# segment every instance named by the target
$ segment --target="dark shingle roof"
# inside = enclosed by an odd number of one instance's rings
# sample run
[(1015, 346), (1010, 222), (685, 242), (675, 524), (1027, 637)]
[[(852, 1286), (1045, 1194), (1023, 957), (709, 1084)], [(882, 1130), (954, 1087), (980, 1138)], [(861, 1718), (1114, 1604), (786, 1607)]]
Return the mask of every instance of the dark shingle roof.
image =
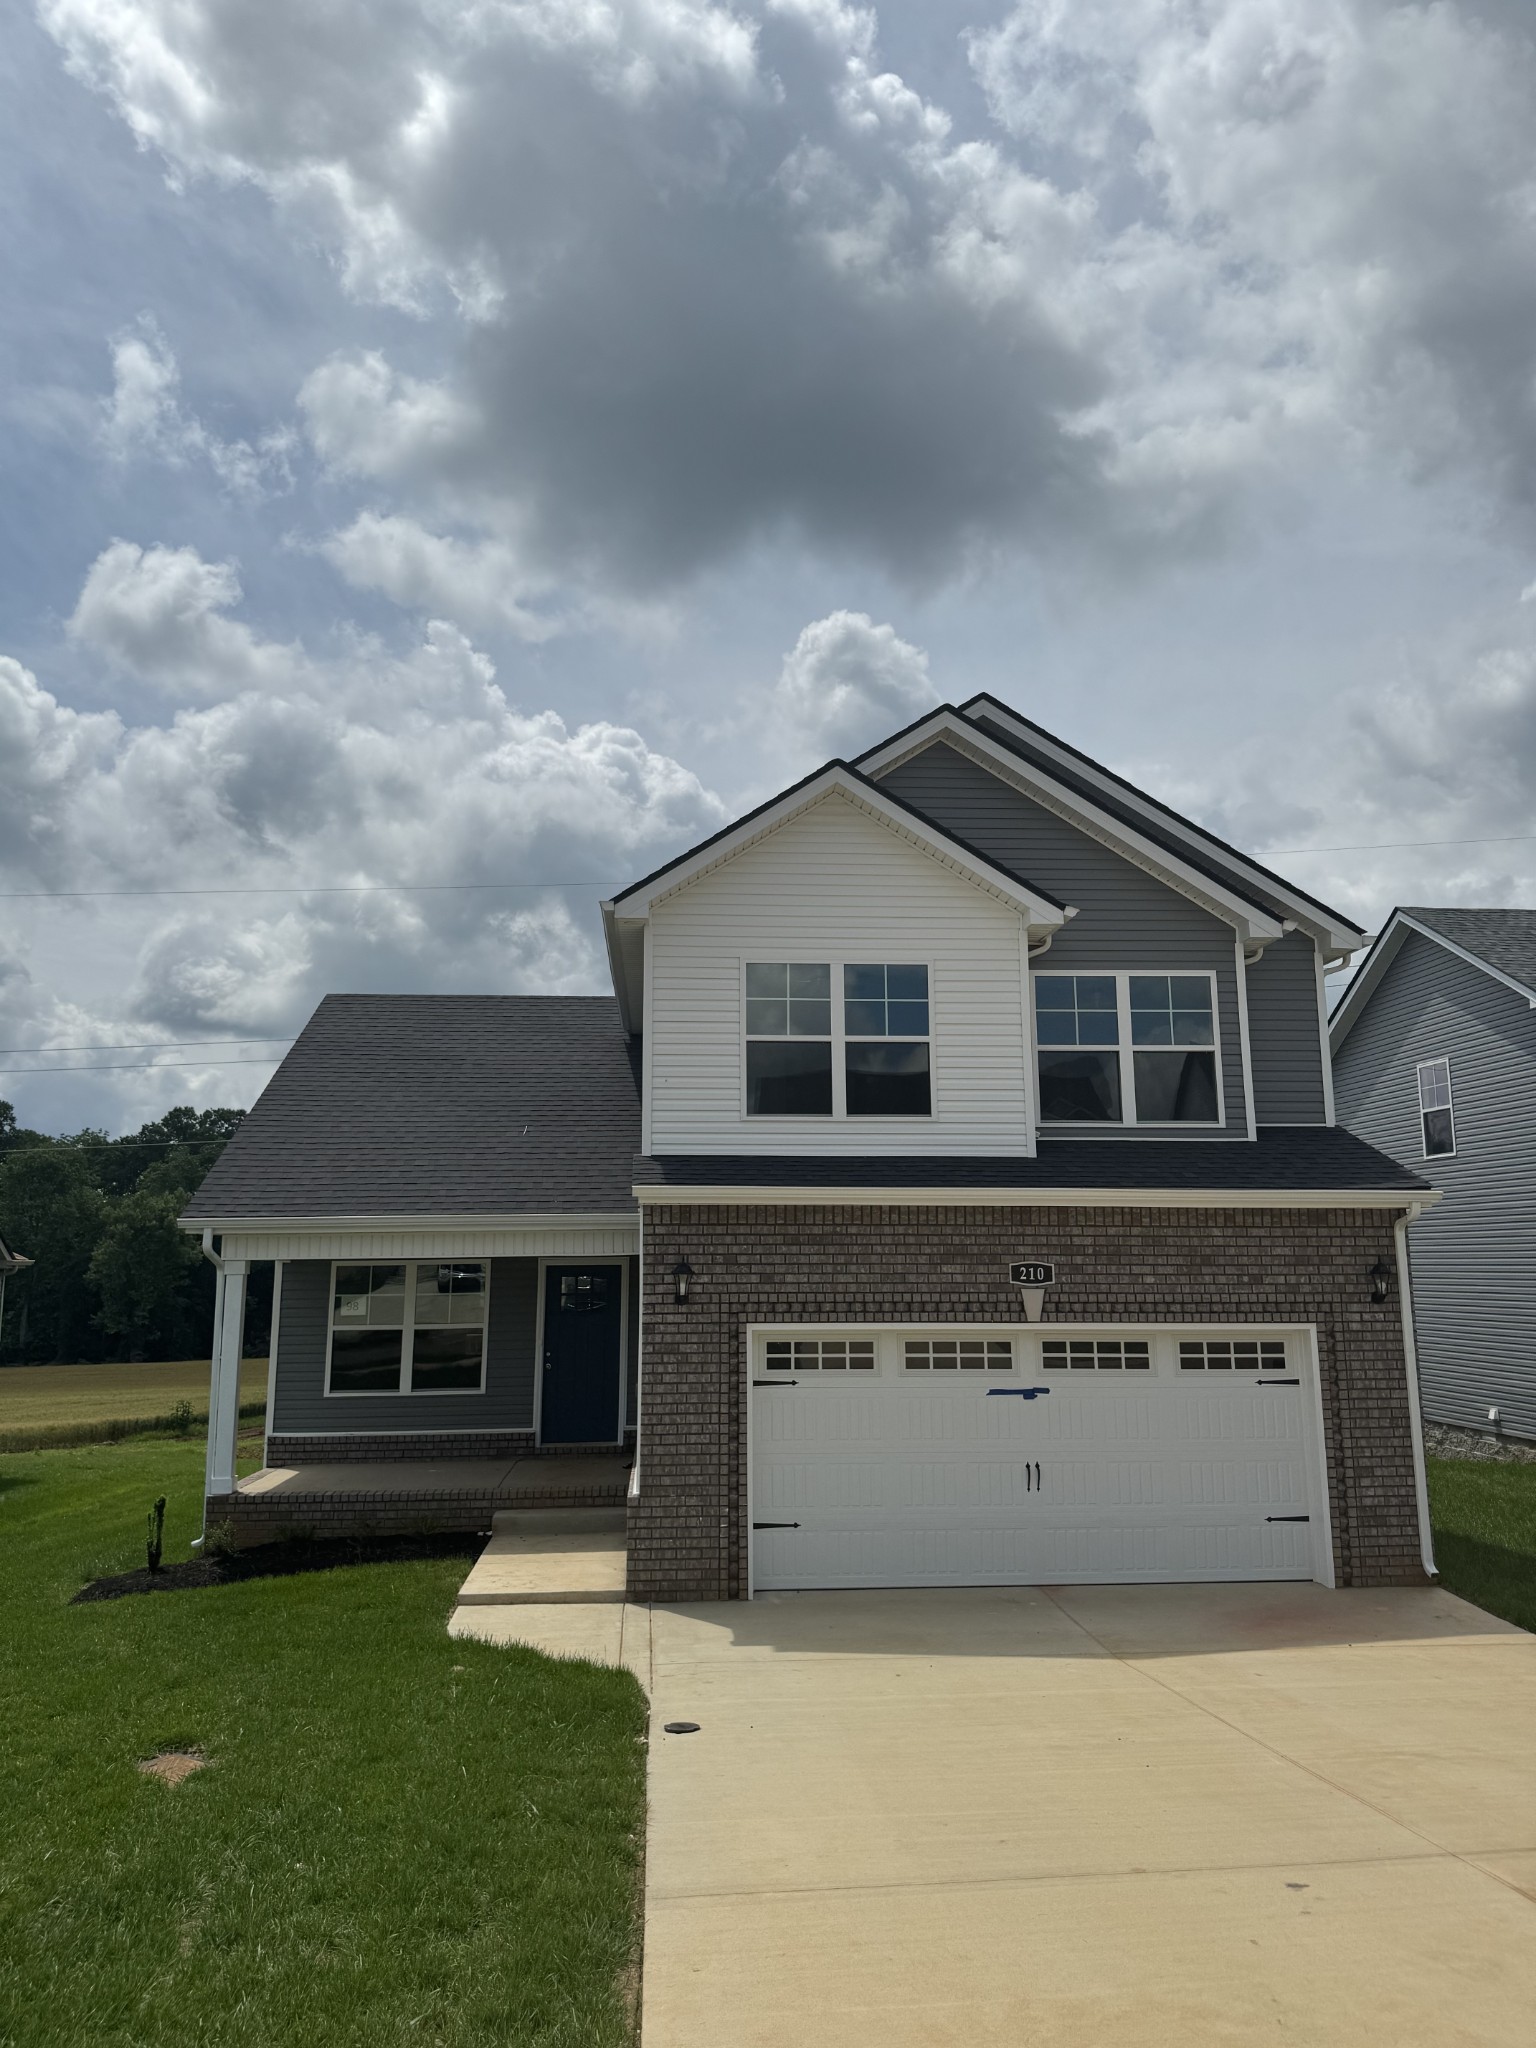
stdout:
[(1402, 913), (1484, 961), (1488, 965), (1536, 991), (1536, 910), (1516, 909), (1436, 908), (1404, 905)]
[(1125, 1190), (1328, 1192), (1421, 1192), (1428, 1183), (1339, 1127), (1284, 1126), (1261, 1129), (1256, 1141), (1042, 1140), (1037, 1158), (939, 1155), (785, 1156), (708, 1155), (639, 1157), (634, 1165), (636, 1185), (688, 1187), (827, 1187), (995, 1189), (999, 1192)]
[(639, 1102), (634, 1060), (612, 997), (346, 996), (326, 997), (185, 1212), (187, 1220), (358, 1215), (500, 1215), (521, 1212), (631, 1212), (631, 1159), (639, 1143)]

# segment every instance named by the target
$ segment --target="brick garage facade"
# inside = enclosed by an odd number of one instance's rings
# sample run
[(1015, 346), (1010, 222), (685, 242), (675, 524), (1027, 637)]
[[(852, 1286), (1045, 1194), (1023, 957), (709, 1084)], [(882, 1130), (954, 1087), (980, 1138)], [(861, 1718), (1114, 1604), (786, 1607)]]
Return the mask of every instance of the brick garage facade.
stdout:
[[(1394, 1264), (1393, 1211), (1345, 1209), (744, 1205), (650, 1204), (645, 1217), (640, 1489), (629, 1510), (629, 1597), (672, 1601), (744, 1597), (747, 1589), (746, 1327), (764, 1323), (1021, 1322), (1020, 1296), (1006, 1280), (1008, 1260), (1026, 1256), (1055, 1260), (1058, 1284), (1046, 1295), (1046, 1322), (1311, 1323), (1318, 1330), (1327, 1475), (1336, 1571), (1340, 1585), (1380, 1587), (1424, 1582), (1401, 1320), (1395, 1286), (1382, 1306), (1371, 1303), (1368, 1271), (1378, 1257)], [(689, 1302), (675, 1303), (670, 1268), (685, 1256), (695, 1270)]]

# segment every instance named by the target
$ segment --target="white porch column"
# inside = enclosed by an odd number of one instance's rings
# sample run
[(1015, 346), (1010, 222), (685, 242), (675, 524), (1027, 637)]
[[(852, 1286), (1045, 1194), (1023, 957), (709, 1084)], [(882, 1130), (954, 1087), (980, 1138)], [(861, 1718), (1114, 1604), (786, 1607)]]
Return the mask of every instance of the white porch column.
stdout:
[(233, 1259), (224, 1261), (219, 1277), (220, 1300), (216, 1314), (214, 1352), (211, 1374), (205, 1493), (210, 1496), (234, 1491), (239, 1398), (239, 1378), (244, 1327), (248, 1261)]

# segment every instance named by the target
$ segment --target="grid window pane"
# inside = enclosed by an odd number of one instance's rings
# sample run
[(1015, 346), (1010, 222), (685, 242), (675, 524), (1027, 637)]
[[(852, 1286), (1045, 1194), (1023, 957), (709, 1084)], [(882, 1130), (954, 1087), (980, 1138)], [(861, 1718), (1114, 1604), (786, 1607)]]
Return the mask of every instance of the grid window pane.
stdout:
[(746, 1047), (748, 1115), (830, 1116), (832, 1112), (832, 1050), (829, 1041), (791, 1040), (750, 1040)]
[(337, 1328), (373, 1327), (398, 1328), (403, 1324), (405, 1303), (405, 1267), (401, 1265), (342, 1265), (337, 1267), (333, 1300), (333, 1322)]
[(332, 1335), (330, 1389), (331, 1393), (398, 1392), (401, 1380), (402, 1334), (400, 1329), (377, 1328), (347, 1329), (337, 1328)]
[(745, 1020), (747, 1037), (830, 1037), (831, 1027), (830, 966), (811, 963), (749, 963), (745, 971)]
[(904, 1347), (904, 1365), (906, 1371), (1011, 1371), (1013, 1367), (1013, 1346), (1010, 1339), (955, 1338), (949, 1339), (907, 1340)]
[(1179, 1045), (1211, 1047), (1215, 1044), (1210, 982), (1202, 976), (1128, 976), (1133, 1045)]
[(413, 1339), (412, 1364), (412, 1391), (478, 1390), (481, 1382), (484, 1341), (483, 1331), (477, 1329), (434, 1328), (416, 1330)]
[(1034, 980), (1037, 1043), (1048, 1046), (1116, 1046), (1120, 1037), (1114, 976), (1037, 975)]
[(874, 1339), (838, 1338), (833, 1339), (799, 1340), (781, 1339), (768, 1341), (765, 1347), (765, 1364), (769, 1371), (854, 1371), (873, 1372), (876, 1367)]
[(1122, 1116), (1119, 1059), (1117, 1052), (1042, 1050), (1039, 1055), (1040, 1113), (1042, 1122), (1121, 1122)]
[(931, 1114), (931, 1087), (928, 1043), (883, 1043), (866, 1041), (848, 1043), (845, 1049), (846, 1067), (846, 1107), (848, 1116), (926, 1116)]
[(1284, 1340), (1180, 1340), (1179, 1360), (1182, 1371), (1284, 1371), (1286, 1364), (1286, 1348)]
[(927, 1037), (929, 1029), (928, 971), (925, 965), (849, 964), (844, 967), (844, 1032), (851, 1037)]
[(1048, 1370), (1093, 1371), (1151, 1371), (1150, 1348), (1148, 1340), (1076, 1338), (1044, 1340), (1042, 1347), (1042, 1368)]
[(415, 1269), (414, 1322), (417, 1328), (450, 1326), (472, 1328), (483, 1326), (486, 1315), (486, 1269), (482, 1263), (432, 1263), (419, 1263)]
[(1208, 1051), (1137, 1051), (1133, 1057), (1137, 1120), (1142, 1123), (1183, 1121), (1215, 1123), (1218, 1119), (1215, 1055)]

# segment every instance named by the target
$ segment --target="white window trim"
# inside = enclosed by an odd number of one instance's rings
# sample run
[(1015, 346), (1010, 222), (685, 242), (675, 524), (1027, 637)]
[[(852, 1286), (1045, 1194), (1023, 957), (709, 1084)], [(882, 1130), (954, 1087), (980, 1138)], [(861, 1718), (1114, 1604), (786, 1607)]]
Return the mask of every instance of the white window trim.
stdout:
[(578, 1256), (542, 1256), (537, 1263), (537, 1298), (535, 1323), (533, 1429), (536, 1446), (542, 1444), (545, 1330), (548, 1270), (553, 1267), (616, 1268), (620, 1275), (620, 1356), (617, 1436), (611, 1441), (622, 1446), (629, 1429), (637, 1426), (638, 1416), (629, 1415), (629, 1360), (630, 1261), (628, 1256)]
[[(331, 1262), (327, 1314), (327, 1336), (324, 1392), (327, 1399), (371, 1401), (405, 1399), (475, 1398), (486, 1393), (488, 1374), (488, 1338), (493, 1262), (484, 1258), (445, 1259), (375, 1258)], [(331, 1379), (333, 1339), (336, 1332), (335, 1315), (336, 1274), (340, 1264), (354, 1265), (402, 1265), (408, 1270), (418, 1264), (480, 1264), (485, 1270), (485, 1316), (480, 1325), (482, 1340), (479, 1386), (454, 1388), (414, 1388), (411, 1384), (412, 1365), (410, 1340), (416, 1327), (410, 1311), (414, 1308), (414, 1286), (406, 1284), (406, 1314), (400, 1326), (402, 1345), (400, 1385), (393, 1389), (333, 1389)], [(448, 1327), (429, 1324), (422, 1327)]]
[[(1182, 1132), (1225, 1129), (1227, 1125), (1218, 979), (1215, 969), (1174, 967), (1098, 968), (1075, 965), (1069, 967), (1044, 965), (1030, 973), (1029, 1003), (1031, 1039), (1034, 1047), (1035, 1082), (1038, 1090), (1038, 1060), (1041, 1052), (1056, 1050), (1112, 1050), (1108, 1048), (1045, 1048), (1038, 1043), (1034, 982), (1040, 977), (1059, 976), (1113, 978), (1116, 982), (1118, 1047), (1121, 1089), (1122, 1119), (1117, 1122), (1040, 1121), (1040, 1129), (1058, 1133), (1131, 1130)], [(1190, 1047), (1184, 1049), (1214, 1051), (1217, 1098), (1217, 1117), (1213, 1120), (1140, 1120), (1135, 1114), (1134, 1051), (1179, 1050), (1175, 1047), (1134, 1047), (1131, 1041), (1129, 979), (1134, 976), (1203, 978), (1210, 986), (1213, 1041), (1210, 1048)]]
[[(1450, 1059), (1446, 1054), (1415, 1062), (1415, 1074), (1422, 1157), (1426, 1160), (1444, 1159), (1456, 1156), (1458, 1144), (1454, 1096), (1455, 1092)], [(1430, 1152), (1427, 1146), (1426, 1118), (1430, 1111), (1425, 1108), (1423, 1096), (1423, 1073), (1427, 1067), (1444, 1066), (1449, 1100), (1446, 1106), (1451, 1120), (1451, 1145), (1448, 1151)]]
[[(749, 1114), (747, 1089), (746, 972), (748, 964), (768, 964), (760, 952), (739, 956), (739, 1121), (754, 1128), (802, 1125), (818, 1129), (834, 1123), (879, 1130), (929, 1125), (940, 1119), (939, 1063), (937, 1054), (935, 965), (930, 955), (908, 954), (898, 961), (871, 962), (864, 953), (831, 955), (795, 960), (792, 965), (828, 965), (831, 979), (832, 1110), (830, 1116), (770, 1116)], [(871, 964), (923, 966), (928, 976), (929, 1029), (926, 1038), (869, 1038), (861, 1034), (848, 1034), (844, 1028), (843, 970), (846, 966)], [(851, 1043), (926, 1043), (929, 1050), (930, 1109), (926, 1115), (850, 1116), (846, 1108), (846, 1044)], [(792, 1043), (792, 1039), (771, 1038), (759, 1042)], [(805, 1038), (800, 1043), (825, 1043), (822, 1039)]]

